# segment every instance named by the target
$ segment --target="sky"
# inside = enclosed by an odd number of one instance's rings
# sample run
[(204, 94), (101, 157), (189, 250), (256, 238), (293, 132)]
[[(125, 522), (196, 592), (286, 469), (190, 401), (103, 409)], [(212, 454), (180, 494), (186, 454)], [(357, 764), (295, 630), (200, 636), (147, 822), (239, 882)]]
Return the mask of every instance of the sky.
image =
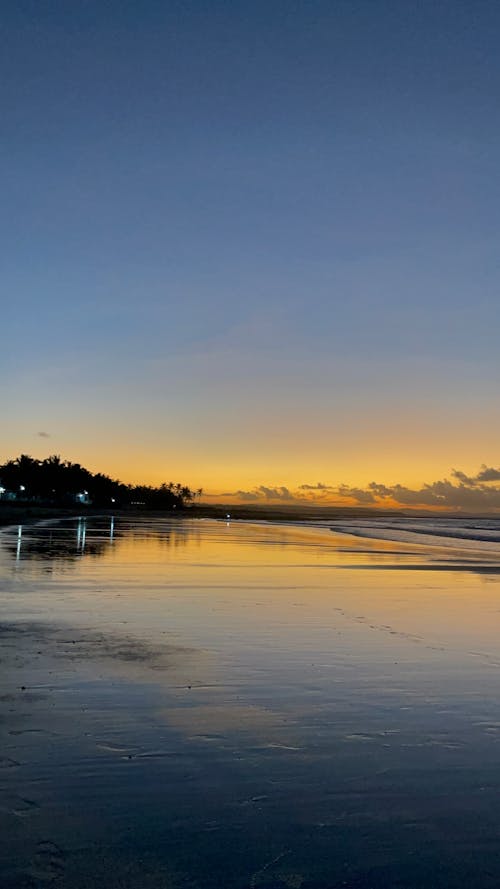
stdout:
[[(0, 95), (1, 254), (0, 461), (24, 453), (44, 457), (53, 452), (128, 482), (182, 481), (226, 501), (311, 499), (326, 502), (435, 501), (500, 506), (491, 472), (500, 464), (499, 351), (500, 114), (499, 3), (484, 0), (272, 0), (249, 2), (210, 0), (73, 0), (5, 0), (1, 12)], [(435, 483), (452, 485), (454, 492), (438, 494)]]

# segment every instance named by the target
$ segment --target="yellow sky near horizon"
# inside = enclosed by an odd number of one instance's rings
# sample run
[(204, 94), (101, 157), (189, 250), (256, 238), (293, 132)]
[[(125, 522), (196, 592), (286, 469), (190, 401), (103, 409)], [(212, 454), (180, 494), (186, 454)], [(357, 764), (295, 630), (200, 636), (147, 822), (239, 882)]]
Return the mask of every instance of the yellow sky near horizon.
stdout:
[[(361, 446), (350, 454), (340, 453), (331, 456), (322, 452), (303, 454), (302, 459), (296, 454), (263, 454), (239, 453), (203, 454), (203, 448), (187, 445), (182, 452), (155, 446), (136, 447), (129, 449), (119, 448), (114, 444), (98, 448), (83, 440), (80, 445), (61, 448), (50, 438), (39, 438), (18, 449), (1, 450), (1, 461), (17, 456), (21, 452), (42, 458), (52, 453), (60, 453), (62, 457), (80, 463), (93, 472), (102, 472), (127, 483), (159, 484), (165, 481), (180, 481), (196, 489), (201, 487), (210, 501), (220, 496), (227, 502), (238, 502), (239, 498), (230, 495), (237, 491), (252, 492), (261, 486), (274, 487), (285, 486), (296, 496), (315, 498), (315, 492), (299, 492), (300, 486), (322, 484), (333, 487), (341, 485), (364, 489), (373, 481), (390, 486), (399, 484), (414, 489), (451, 476), (454, 467), (474, 476), (482, 463), (496, 465), (494, 448), (486, 450), (486, 458), (467, 458), (466, 450), (451, 463), (440, 455), (410, 452), (396, 454), (396, 448), (371, 453), (369, 459)], [(322, 502), (332, 503), (344, 501), (336, 494), (321, 492)]]
[[(170, 418), (163, 411), (125, 413), (123, 404), (98, 411), (83, 403), (76, 404), (72, 413), (53, 404), (49, 415), (33, 402), (18, 404), (0, 443), (0, 461), (25, 453), (40, 458), (56, 453), (95, 472), (100, 471), (128, 483), (160, 484), (165, 481), (178, 481), (217, 497), (241, 490), (250, 492), (261, 486), (284, 486), (294, 493), (303, 485), (347, 486), (364, 489), (373, 481), (389, 486), (400, 485), (415, 489), (452, 476), (453, 468), (474, 476), (482, 464), (495, 467), (499, 464), (500, 419), (491, 413), (489, 404), (478, 403), (465, 414), (459, 400), (445, 409), (420, 403), (392, 405), (380, 403), (359, 411), (354, 404), (334, 413), (305, 410), (294, 412), (290, 406), (274, 413), (267, 408), (249, 417), (232, 406), (213, 416), (188, 412)], [(338, 496), (331, 496), (324, 502), (338, 502)]]

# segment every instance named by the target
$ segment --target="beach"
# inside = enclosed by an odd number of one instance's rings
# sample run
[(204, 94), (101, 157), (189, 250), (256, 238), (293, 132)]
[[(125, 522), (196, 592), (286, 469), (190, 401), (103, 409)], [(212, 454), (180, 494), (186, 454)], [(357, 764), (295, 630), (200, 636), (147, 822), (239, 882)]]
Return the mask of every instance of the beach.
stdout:
[(500, 877), (497, 800), (500, 789), (500, 523), (493, 519), (339, 521), (330, 525), (115, 516), (87, 516), (11, 526), (0, 532), (1, 667), (0, 692), (0, 831), (0, 884), (7, 889), (110, 887), (310, 889), (406, 887), (497, 887)]

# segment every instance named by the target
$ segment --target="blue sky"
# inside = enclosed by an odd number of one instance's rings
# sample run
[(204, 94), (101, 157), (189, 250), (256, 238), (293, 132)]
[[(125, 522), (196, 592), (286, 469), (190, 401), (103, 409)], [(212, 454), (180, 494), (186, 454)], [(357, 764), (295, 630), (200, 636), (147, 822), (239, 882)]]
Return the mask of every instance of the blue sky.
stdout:
[[(444, 474), (459, 463), (468, 473), (495, 462), (500, 424), (495, 411), (498, 371), (500, 185), (496, 167), (500, 149), (498, 32), (500, 8), (493, 2), (171, 2), (21, 2), (4, 4), (0, 86), (1, 110), (3, 349), (3, 457), (48, 449), (132, 479), (176, 474), (212, 490), (317, 481), (364, 485), (374, 478), (385, 483), (419, 484)], [(47, 443), (36, 439), (40, 428), (52, 437)]]

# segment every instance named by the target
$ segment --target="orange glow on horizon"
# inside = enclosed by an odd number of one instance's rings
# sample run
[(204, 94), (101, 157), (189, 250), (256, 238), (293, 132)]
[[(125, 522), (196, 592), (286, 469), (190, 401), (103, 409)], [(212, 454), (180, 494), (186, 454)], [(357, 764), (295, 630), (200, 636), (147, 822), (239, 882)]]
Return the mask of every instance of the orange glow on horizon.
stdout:
[[(339, 507), (345, 506), (390, 509), (445, 511), (462, 507), (418, 501), (403, 503), (393, 496), (357, 499), (348, 489), (367, 493), (372, 482), (392, 488), (400, 486), (419, 493), (426, 485), (445, 480), (455, 483), (452, 466), (474, 475), (483, 463), (495, 467), (498, 463), (498, 454), (488, 441), (484, 448), (477, 442), (473, 451), (467, 441), (461, 452), (454, 448), (452, 460), (443, 456), (445, 443), (439, 439), (433, 441), (432, 453), (417, 440), (410, 449), (408, 442), (394, 439), (389, 450), (379, 436), (365, 437), (352, 450), (337, 446), (335, 451), (325, 447), (324, 442), (304, 444), (304, 431), (296, 432), (302, 452), (298, 453), (294, 434), (290, 436), (290, 446), (285, 448), (281, 441), (262, 442), (260, 450), (209, 437), (205, 440), (170, 441), (169, 437), (152, 439), (152, 433), (142, 442), (126, 441), (116, 433), (100, 438), (97, 431), (89, 426), (76, 437), (69, 436), (65, 447), (57, 441), (34, 439), (32, 433), (9, 445), (5, 440), (0, 462), (25, 453), (40, 459), (54, 453), (84, 466), (93, 472), (102, 472), (125, 483), (158, 485), (164, 482), (180, 482), (195, 490), (203, 488), (202, 502), (280, 507), (285, 505)], [(263, 488), (286, 488), (291, 496), (287, 499), (253, 495)], [(493, 503), (486, 511), (495, 511)], [(469, 511), (484, 511), (469, 507)]]

